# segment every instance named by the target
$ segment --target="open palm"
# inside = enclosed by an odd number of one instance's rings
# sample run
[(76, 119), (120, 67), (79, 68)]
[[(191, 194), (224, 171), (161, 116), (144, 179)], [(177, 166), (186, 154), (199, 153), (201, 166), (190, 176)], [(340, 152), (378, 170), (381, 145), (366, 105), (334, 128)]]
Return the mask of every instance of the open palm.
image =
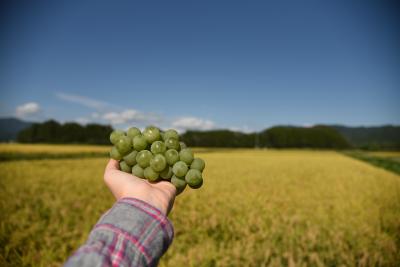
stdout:
[(162, 212), (167, 215), (171, 209), (173, 205), (176, 194), (176, 187), (169, 182), (165, 181), (150, 183), (150, 182), (119, 170), (119, 162), (111, 158), (106, 167), (104, 175), (104, 181), (111, 191), (117, 200), (126, 197), (136, 198), (146, 202), (160, 210)]

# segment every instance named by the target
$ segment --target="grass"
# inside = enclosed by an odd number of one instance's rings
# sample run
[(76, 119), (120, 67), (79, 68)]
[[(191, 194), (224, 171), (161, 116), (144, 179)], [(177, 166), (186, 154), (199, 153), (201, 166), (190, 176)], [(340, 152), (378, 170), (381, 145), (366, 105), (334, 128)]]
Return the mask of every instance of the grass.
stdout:
[(110, 148), (109, 146), (84, 145), (59, 145), (37, 144), (22, 144), (4, 143), (0, 143), (0, 161), (22, 160), (43, 159), (52, 159), (75, 158), (105, 157), (108, 155)]
[[(200, 190), (187, 190), (177, 198), (174, 208), (170, 216), (175, 228), (175, 240), (161, 260), (160, 266), (394, 266), (400, 261), (400, 181), (399, 176), (335, 152), (306, 151), (242, 150), (202, 150), (196, 154), (206, 159), (205, 182)], [(82, 159), (28, 160), (0, 162), (0, 266), (59, 266), (84, 241), (101, 214), (111, 207), (113, 198), (101, 181), (106, 158), (86, 158)]]
[(368, 155), (381, 157), (388, 158), (400, 158), (400, 151), (369, 151), (365, 153), (369, 154)]
[(375, 157), (378, 157), (386, 159), (400, 163), (400, 151), (380, 151), (376, 152), (367, 152), (367, 155)]
[(345, 151), (344, 154), (357, 159), (361, 160), (378, 167), (391, 171), (395, 173), (400, 174), (400, 152), (375, 152), (355, 151)]
[(61, 145), (41, 144), (28, 144), (6, 143), (0, 143), (0, 153), (9, 153), (30, 154), (40, 153), (55, 154), (65, 154), (94, 153), (108, 153), (110, 149), (110, 146), (92, 145), (67, 145), (59, 144)]

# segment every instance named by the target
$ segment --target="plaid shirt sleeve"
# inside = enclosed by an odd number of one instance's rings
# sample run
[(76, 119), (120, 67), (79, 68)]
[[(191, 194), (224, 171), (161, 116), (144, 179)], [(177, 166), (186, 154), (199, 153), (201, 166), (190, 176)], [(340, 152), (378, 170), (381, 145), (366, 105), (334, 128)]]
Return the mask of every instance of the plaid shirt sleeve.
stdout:
[(66, 267), (81, 266), (156, 266), (160, 258), (167, 249), (171, 243), (173, 238), (173, 226), (166, 216), (162, 214), (159, 210), (143, 201), (133, 198), (123, 198), (117, 202), (108, 212), (104, 214), (92, 230), (86, 243), (77, 250), (68, 260), (65, 264)]

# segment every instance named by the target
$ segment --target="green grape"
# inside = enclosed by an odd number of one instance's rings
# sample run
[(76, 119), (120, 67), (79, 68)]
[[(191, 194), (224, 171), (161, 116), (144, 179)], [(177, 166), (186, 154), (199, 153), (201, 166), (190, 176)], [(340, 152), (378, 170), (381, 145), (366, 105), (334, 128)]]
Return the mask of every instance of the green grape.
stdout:
[(178, 139), (171, 137), (172, 138), (168, 138), (165, 142), (167, 148), (170, 149), (174, 149), (178, 151), (180, 150), (180, 144), (178, 140)]
[(120, 170), (124, 172), (131, 173), (131, 171), (132, 171), (130, 166), (124, 161), (122, 161), (119, 163), (120, 169)]
[(113, 146), (110, 152), (110, 157), (113, 159), (117, 160), (121, 160), (122, 158), (123, 157), (115, 146)]
[(142, 134), (138, 128), (134, 127), (129, 128), (126, 133), (121, 130), (115, 130), (110, 135), (110, 141), (114, 145), (110, 152), (110, 157), (119, 161), (120, 170), (132, 174), (137, 177), (146, 179), (151, 182), (155, 182), (159, 179), (169, 180), (177, 188), (177, 194), (180, 194), (185, 189), (187, 185), (195, 189), (201, 187), (203, 183), (202, 172), (205, 167), (205, 161), (200, 158), (195, 158), (191, 149), (183, 142), (179, 141), (179, 135), (176, 130), (170, 129), (164, 132), (154, 126), (147, 126)]
[(115, 145), (120, 138), (121, 137), (125, 135), (124, 131), (120, 130), (115, 130), (110, 134), (110, 138), (109, 138), (111, 143)]
[(160, 172), (160, 176), (162, 179), (166, 179), (167, 180), (171, 179), (171, 178), (173, 174), (172, 168), (169, 166), (167, 166), (164, 170)]
[(186, 149), (182, 149), (179, 153), (180, 161), (182, 161), (186, 163), (188, 165), (190, 165), (192, 162), (194, 158), (193, 151), (192, 153), (191, 149), (187, 148)]
[(203, 182), (202, 175), (200, 171), (196, 169), (190, 169), (187, 173), (185, 177), (185, 180), (190, 187), (194, 189), (200, 188), (202, 186)]
[(176, 187), (177, 191), (176, 195), (178, 195), (183, 192), (186, 187), (186, 183), (187, 184), (185, 180), (179, 178), (174, 175), (173, 175), (171, 179), (171, 183)]
[(143, 168), (138, 165), (140, 164), (136, 164), (132, 169), (132, 174), (137, 177), (141, 178), (145, 178), (144, 175), (144, 170)]
[(146, 149), (147, 147), (147, 142), (143, 135), (138, 135), (133, 138), (133, 146), (136, 151), (140, 151)]
[(148, 167), (153, 156), (151, 152), (147, 150), (143, 150), (139, 152), (138, 153), (136, 157), (136, 162), (143, 168), (144, 168)]
[(179, 153), (174, 149), (170, 149), (165, 152), (165, 157), (168, 164), (172, 166), (173, 165), (178, 161), (179, 161)]
[(205, 167), (205, 163), (203, 159), (199, 158), (194, 158), (194, 159), (191, 164), (190, 168), (192, 169), (196, 169), (200, 171), (201, 172), (203, 171)]
[(125, 155), (129, 153), (132, 149), (132, 139), (126, 136), (123, 136), (117, 141), (116, 146), (119, 152), (123, 155)]
[(150, 167), (146, 167), (148, 168), (145, 168), (144, 173), (144, 177), (148, 180), (152, 182), (156, 181), (159, 177), (159, 173), (155, 171)]
[(165, 143), (164, 143), (161, 141), (154, 141), (156, 142), (152, 143), (151, 148), (151, 152), (154, 154), (161, 154), (165, 153), (166, 149)]
[(180, 146), (181, 150), (184, 149), (188, 148), (187, 147), (187, 146), (184, 142), (180, 142)]
[(143, 135), (148, 143), (153, 143), (155, 141), (160, 140), (161, 136), (160, 135), (160, 130), (157, 128), (153, 126), (149, 126), (147, 127), (146, 127), (143, 133)]
[(182, 161), (177, 161), (173, 166), (173, 172), (177, 177), (182, 178), (185, 176), (188, 171), (188, 168), (186, 163)]
[(123, 157), (123, 160), (130, 166), (134, 166), (136, 163), (136, 157), (138, 152), (134, 150), (132, 152)]
[(136, 136), (141, 135), (141, 131), (137, 128), (136, 127), (132, 127), (128, 129), (127, 132), (127, 136), (133, 139)]
[(179, 135), (177, 131), (173, 129), (170, 129), (164, 132), (164, 140), (166, 140), (170, 138), (174, 138), (178, 140), (179, 140)]
[(150, 161), (150, 165), (153, 170), (157, 172), (162, 172), (160, 171), (164, 170), (167, 165), (166, 160), (164, 156), (160, 154), (156, 154)]

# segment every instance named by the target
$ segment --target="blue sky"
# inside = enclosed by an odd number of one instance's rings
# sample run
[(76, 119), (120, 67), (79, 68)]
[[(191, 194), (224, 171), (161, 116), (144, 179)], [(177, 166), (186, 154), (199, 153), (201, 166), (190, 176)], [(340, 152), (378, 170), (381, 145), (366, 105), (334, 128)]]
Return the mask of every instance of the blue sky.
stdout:
[(228, 128), (247, 131), (258, 130), (278, 124), (312, 125), (318, 123), (335, 123), (354, 125), (400, 124), (400, 48), (399, 20), (396, 16), (398, 8), (388, 2), (370, 1), (64, 1), (24, 1), (17, 4), (11, 2), (2, 8), (0, 54), (0, 116), (15, 116), (28, 120), (42, 120), (53, 118), (63, 122), (68, 121), (110, 123), (119, 128), (129, 125), (143, 126), (149, 124), (182, 129), (195, 128), (199, 129)]

